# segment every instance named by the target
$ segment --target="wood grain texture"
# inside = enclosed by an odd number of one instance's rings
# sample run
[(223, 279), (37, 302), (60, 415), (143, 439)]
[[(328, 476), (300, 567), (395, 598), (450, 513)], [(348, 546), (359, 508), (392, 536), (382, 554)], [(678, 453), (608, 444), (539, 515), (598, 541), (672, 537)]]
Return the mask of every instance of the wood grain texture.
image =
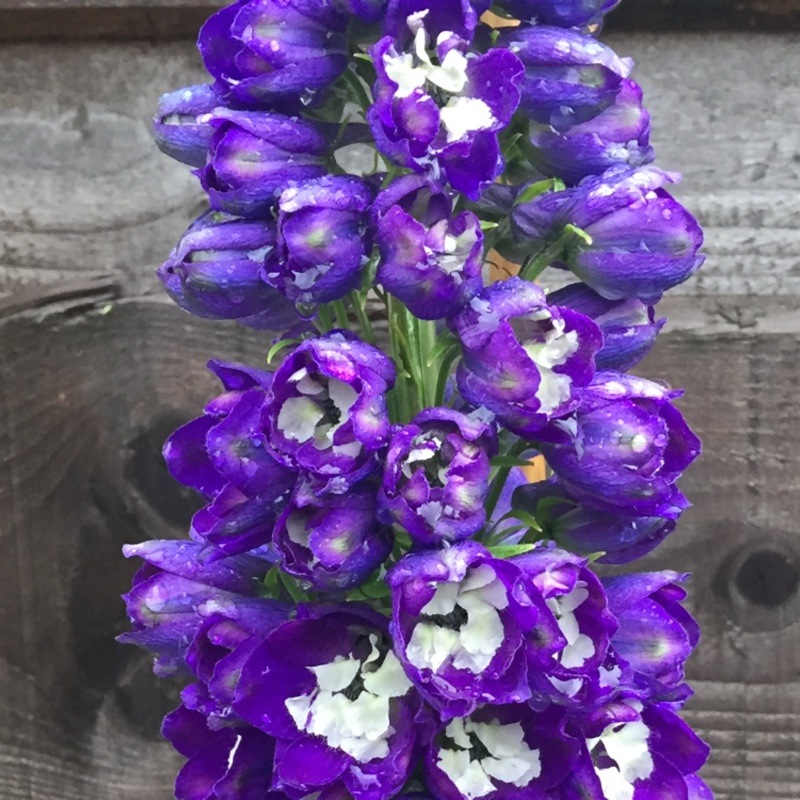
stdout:
[(169, 478), (160, 455), (161, 444), (170, 431), (195, 414), (215, 388), (203, 365), (211, 355), (257, 363), (264, 358), (254, 335), (232, 327), (197, 323), (162, 301), (99, 302), (94, 307), (56, 292), (29, 310), (0, 320), (0, 679), (0, 796), (5, 800), (167, 800), (179, 762), (158, 738), (160, 716), (177, 704), (176, 688), (151, 676), (149, 658), (132, 647), (117, 645), (112, 638), (126, 628), (120, 594), (127, 590), (136, 565), (120, 557), (121, 544), (148, 538), (183, 536), (196, 501)]
[(650, 30), (654, 29), (679, 30), (739, 29), (758, 31), (766, 30), (783, 32), (800, 27), (800, 0), (624, 0), (623, 4), (609, 16), (608, 27), (635, 30)]

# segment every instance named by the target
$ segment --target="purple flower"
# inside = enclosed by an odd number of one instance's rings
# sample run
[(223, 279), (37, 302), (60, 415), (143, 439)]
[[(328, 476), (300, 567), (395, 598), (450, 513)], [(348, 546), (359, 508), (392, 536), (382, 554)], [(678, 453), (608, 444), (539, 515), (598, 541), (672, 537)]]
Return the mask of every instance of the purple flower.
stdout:
[(275, 744), (272, 738), (249, 726), (210, 730), (202, 713), (181, 706), (165, 717), (161, 733), (187, 761), (177, 776), (175, 790), (176, 800), (279, 800), (284, 796), (271, 790)]
[(698, 643), (700, 632), (697, 623), (681, 604), (687, 594), (677, 583), (687, 580), (689, 576), (668, 571), (649, 573), (640, 573), (604, 578), (603, 583), (611, 610), (618, 622), (618, 629), (610, 641), (618, 663), (626, 675), (626, 682), (636, 687), (641, 696), (647, 699), (668, 700), (682, 699), (689, 692), (683, 684), (685, 663)]
[(473, 6), (479, 5), (468, 0), (409, 0), (389, 0), (384, 21), (384, 31), (402, 45), (417, 32), (411, 26), (422, 21), (431, 39), (435, 41), (444, 33), (454, 35), (467, 42), (471, 42), (478, 20), (478, 14)]
[(329, 495), (319, 499), (313, 491), (297, 491), (276, 524), (272, 542), (282, 559), (281, 569), (307, 582), (317, 591), (339, 591), (349, 589), (363, 582), (388, 556), (392, 549), (393, 537), (390, 529), (381, 525), (376, 518), (376, 487), (368, 482), (351, 487), (345, 495)]
[(695, 776), (708, 756), (709, 749), (667, 705), (645, 705), (634, 699), (622, 699), (569, 721), (567, 732), (584, 740), (582, 751), (569, 777), (552, 796), (556, 800), (571, 800), (577, 797), (593, 800), (606, 800), (610, 798), (640, 798), (644, 800), (661, 800), (666, 797), (680, 799), (708, 796), (706, 786)]
[(286, 465), (305, 470), (329, 482), (329, 489), (340, 494), (377, 467), (373, 454), (385, 444), (389, 431), (385, 394), (394, 384), (395, 370), (391, 361), (379, 350), (363, 342), (349, 332), (335, 331), (321, 337), (305, 341), (284, 360), (273, 381), (271, 399), (266, 407), (263, 419), (272, 452)]
[(509, 28), (500, 36), (500, 44), (518, 56), (526, 69), (520, 87), (521, 96), (520, 109), (533, 121), (551, 125), (556, 131), (564, 132), (574, 125), (593, 118), (612, 104), (620, 90), (622, 79), (627, 77), (634, 64), (630, 59), (621, 59), (612, 50), (595, 39), (577, 32), (541, 25), (536, 26)]
[(624, 300), (607, 300), (583, 284), (573, 284), (551, 293), (547, 298), (552, 304), (568, 307), (592, 319), (600, 328), (603, 334), (603, 346), (595, 358), (597, 369), (604, 370), (628, 371), (645, 357), (655, 343), (657, 337), (667, 319), (655, 320), (655, 308), (635, 298)]
[(216, 129), (212, 138), (206, 166), (197, 171), (202, 185), (208, 194), (212, 207), (248, 218), (268, 217), (280, 193), (288, 182), (317, 178), (325, 174), (325, 160), (330, 142), (312, 122), (279, 114), (253, 111), (241, 111), (219, 108), (208, 116), (209, 123)]
[(497, 453), (496, 433), (493, 426), (479, 419), (448, 408), (429, 408), (418, 414), (411, 424), (396, 429), (390, 440), (379, 498), (380, 514), (386, 523), (397, 522), (417, 543), (428, 544), (464, 539), (476, 533), (486, 522), (484, 503), (488, 488), (491, 457)]
[(482, 55), (467, 53), (464, 41), (454, 34), (436, 39), (435, 62), (428, 50), (429, 34), (427, 14), (409, 17), (409, 24), (415, 38), (411, 52), (402, 50), (390, 35), (375, 44), (371, 51), (377, 72), (377, 79), (373, 91), (375, 102), (367, 114), (378, 149), (399, 165), (430, 174), (437, 179), (441, 173), (452, 187), (474, 200), (503, 171), (503, 161), (496, 134), (507, 126), (519, 102), (518, 84), (523, 68), (518, 59), (507, 49), (493, 49)]
[(544, 293), (538, 286), (516, 277), (488, 287), (470, 301), (469, 305), (448, 323), (460, 339), (464, 354), (456, 373), (459, 389), (466, 400), (476, 406), (482, 405), (495, 413), (502, 424), (519, 435), (527, 437), (544, 427), (550, 419), (563, 416), (578, 405), (576, 390), (590, 382), (594, 372), (594, 354), (601, 348), (602, 338), (599, 328), (588, 318), (570, 309), (549, 305)]
[(207, 405), (204, 414), (175, 431), (164, 445), (164, 456), (170, 473), (180, 482), (198, 491), (209, 500), (209, 504), (196, 513), (192, 522), (192, 535), (199, 541), (216, 546), (219, 555), (241, 553), (270, 542), (273, 525), (281, 509), (281, 503), (295, 483), (296, 473), (277, 462), (269, 453), (261, 426), (261, 414), (272, 379), (271, 374), (234, 364), (227, 364), (211, 360), (208, 367), (222, 381), (225, 393)]
[(582, 391), (580, 406), (575, 413), (576, 435), (572, 442), (540, 445), (549, 465), (560, 479), (583, 504), (601, 510), (646, 516), (676, 518), (687, 504), (674, 482), (701, 452), (701, 444), (671, 401), (682, 394), (654, 382), (609, 371), (598, 373), (590, 385)]
[(563, 237), (565, 226), (572, 225), (582, 229), (590, 239), (572, 235), (561, 258), (554, 260), (553, 265), (569, 269), (599, 294), (610, 300), (637, 297), (646, 302), (657, 302), (664, 291), (685, 281), (705, 260), (698, 252), (703, 242), (702, 231), (692, 215), (663, 189), (664, 184), (677, 181), (679, 176), (651, 167), (632, 169), (614, 167), (599, 176), (588, 178), (575, 188), (548, 194), (516, 207), (511, 215), (516, 237), (529, 249), (543, 248)]
[(397, 656), (423, 696), (435, 706), (444, 719), (469, 714), (481, 703), (508, 703), (525, 701), (529, 696), (525, 634), (539, 618), (537, 608), (526, 603), (526, 597), (514, 590), (520, 579), (519, 570), (509, 562), (493, 558), (483, 546), (473, 541), (464, 541), (449, 548), (406, 555), (388, 572), (387, 581), (392, 590), (393, 612), (392, 632)]
[(366, 235), (366, 212), (372, 202), (372, 193), (363, 181), (350, 176), (326, 176), (286, 187), (280, 194), (278, 224), (279, 246), (267, 256), (265, 270), (266, 278), (296, 304), (307, 306), (339, 299), (358, 286), (370, 243)]
[(525, 704), (499, 706), (484, 705), (467, 717), (458, 717), (449, 721), (428, 749), (425, 761), (426, 780), (434, 795), (440, 800), (497, 800), (504, 798), (516, 800), (551, 797), (548, 791), (560, 785), (568, 775), (578, 754), (579, 742), (565, 732), (562, 714), (555, 710), (538, 714)]
[(603, 17), (617, 5), (620, 0), (560, 0), (556, 3), (551, 0), (505, 0), (505, 4), (516, 17), (524, 21), (530, 21), (540, 25), (552, 25), (569, 28), (601, 22)]
[(276, 247), (275, 225), (268, 222), (242, 220), (220, 212), (207, 211), (193, 222), (157, 274), (170, 295), (181, 308), (197, 316), (209, 319), (233, 319), (250, 327), (283, 331), (300, 321), (295, 308), (283, 295), (263, 280), (261, 271), (265, 257)]
[(332, 0), (334, 5), (341, 13), (353, 15), (367, 22), (377, 22), (384, 16), (387, 0)]
[(295, 106), (298, 96), (310, 101), (316, 92), (326, 89), (347, 67), (346, 19), (333, 8), (330, 0), (239, 0), (234, 4), (220, 10), (210, 17), (199, 33), (198, 48), (208, 71), (216, 80), (219, 91), (235, 102), (262, 107)]
[(663, 517), (630, 514), (621, 510), (611, 511), (598, 510), (581, 504), (566, 487), (556, 479), (531, 484), (523, 484), (514, 490), (512, 507), (526, 511), (538, 520), (546, 537), (554, 540), (566, 550), (588, 556), (603, 553), (596, 562), (606, 564), (619, 564), (628, 563), (642, 557), (657, 547), (676, 528), (676, 520)]
[(153, 132), (156, 143), (161, 151), (179, 161), (194, 167), (202, 167), (205, 163), (213, 131), (212, 127), (205, 116), (223, 103), (211, 85), (202, 84), (181, 88), (161, 96), (153, 122)]
[(376, 204), (386, 205), (390, 198), (397, 200), (379, 217), (376, 238), (381, 254), (376, 280), (404, 303), (416, 317), (429, 320), (441, 319), (453, 314), (482, 288), (483, 236), (479, 220), (473, 213), (465, 211), (451, 218), (452, 203), (447, 195), (437, 190), (422, 176), (408, 175), (395, 182), (404, 186), (403, 191), (391, 184), (382, 194), (388, 197), (376, 199)]
[[(134, 629), (117, 638), (120, 642), (134, 644), (150, 650), (156, 655), (154, 670), (160, 676), (191, 672), (187, 659), (189, 648), (203, 625), (206, 616), (219, 613), (222, 608), (228, 608), (228, 615), (236, 615), (238, 605), (249, 602), (258, 592), (259, 584), (270, 564), (261, 558), (245, 555), (209, 560), (206, 546), (199, 543), (183, 541), (152, 541), (126, 547), (122, 550), (127, 557), (140, 557), (147, 563), (136, 573), (130, 593), (123, 596)], [(269, 621), (286, 614), (281, 604), (266, 600), (258, 600), (262, 605), (262, 616)]]
[(299, 606), (296, 617), (268, 635), (244, 663), (234, 706), (240, 717), (277, 739), (275, 787), (297, 799), (340, 781), (356, 800), (385, 800), (400, 791), (414, 765), (413, 758), (420, 734), (416, 720), (421, 704), (391, 648), (384, 617), (365, 606), (353, 603), (323, 607)]
[(574, 708), (593, 702), (597, 696), (606, 694), (604, 667), (608, 656), (609, 642), (617, 627), (616, 620), (609, 611), (604, 589), (596, 576), (588, 567), (586, 559), (548, 544), (513, 558), (511, 562), (524, 577), (524, 590), (530, 601), (538, 607), (543, 603), (548, 611), (539, 613), (535, 628), (527, 635), (528, 679), (532, 694), (530, 703), (535, 707), (545, 707), (552, 702)]
[(623, 80), (613, 104), (592, 119), (572, 126), (565, 132), (558, 132), (548, 125), (532, 126), (530, 140), (535, 147), (529, 154), (533, 165), (545, 175), (557, 177), (572, 185), (591, 175), (599, 175), (614, 166), (640, 167), (652, 162), (656, 156), (650, 144), (650, 116), (642, 104), (642, 89), (632, 80)]

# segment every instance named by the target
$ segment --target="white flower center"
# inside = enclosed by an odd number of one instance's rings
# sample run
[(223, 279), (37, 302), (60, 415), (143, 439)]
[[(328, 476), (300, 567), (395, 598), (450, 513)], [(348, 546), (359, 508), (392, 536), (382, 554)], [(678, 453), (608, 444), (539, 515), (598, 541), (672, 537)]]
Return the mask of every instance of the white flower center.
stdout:
[[(544, 334), (544, 341), (530, 341), (522, 343), (523, 349), (538, 368), (540, 375), (540, 382), (536, 395), (543, 413), (550, 413), (570, 398), (572, 380), (568, 375), (556, 373), (554, 367), (565, 364), (568, 358), (579, 349), (577, 331), (564, 332), (565, 322), (559, 319), (553, 319), (551, 328)], [(528, 317), (535, 321), (549, 317), (549, 312), (542, 312)]]
[[(639, 720), (619, 725), (610, 725), (599, 738), (588, 743), (593, 751), (601, 742), (608, 756), (617, 763), (617, 767), (595, 768), (607, 800), (632, 800), (635, 792), (634, 781), (649, 778), (654, 769), (654, 763), (648, 744), (649, 730), (643, 721)], [(640, 712), (643, 706), (637, 701), (627, 701), (628, 705)]]
[(504, 630), (498, 611), (509, 606), (506, 588), (489, 565), (482, 565), (469, 571), (462, 583), (439, 583), (431, 600), (421, 610), (423, 618), (414, 628), (406, 650), (406, 657), (417, 669), (429, 669), (436, 673), (446, 664), (478, 674), (488, 667), (503, 642)]
[(588, 598), (589, 594), (586, 582), (578, 581), (572, 591), (567, 594), (546, 599), (546, 604), (556, 618), (559, 627), (568, 644), (555, 656), (564, 668), (571, 669), (583, 666), (587, 659), (591, 658), (595, 653), (594, 643), (590, 637), (580, 632), (579, 623), (574, 612)]
[(495, 781), (523, 788), (542, 773), (539, 751), (530, 748), (524, 740), (524, 732), (519, 722), (503, 725), (498, 722), (484, 723), (476, 722), (470, 719), (454, 718), (444, 732), (456, 744), (456, 749), (441, 749), (436, 764), (453, 782), (461, 794), (469, 800), (482, 797), (493, 792), (498, 788)]
[(387, 652), (381, 665), (376, 670), (375, 663), (381, 655), (376, 646), (377, 636), (372, 635), (372, 654), (364, 661), (340, 656), (332, 663), (309, 668), (317, 677), (317, 687), (311, 694), (288, 698), (284, 705), (300, 731), (324, 737), (329, 746), (340, 749), (361, 763), (365, 763), (377, 758), (385, 758), (389, 753), (388, 740), (395, 731), (390, 722), (390, 699), (405, 695), (412, 685), (392, 650)]
[(337, 430), (350, 419), (350, 410), (358, 398), (356, 390), (350, 385), (334, 378), (327, 378), (324, 385), (310, 375), (306, 368), (302, 368), (289, 377), (289, 383), (294, 383), (299, 396), (288, 398), (281, 407), (277, 422), (278, 427), (288, 439), (296, 441), (301, 444), (313, 439), (315, 447), (319, 450), (332, 448), (334, 452), (354, 457), (361, 451), (361, 443), (355, 442), (339, 445), (333, 445), (333, 437)]
[[(461, 51), (455, 48), (448, 51), (439, 65), (433, 63), (428, 52), (428, 38), (422, 18), (414, 14), (407, 21), (415, 35), (413, 52), (397, 53), (393, 48), (383, 56), (384, 69), (388, 78), (398, 85), (394, 97), (405, 98), (430, 83), (438, 89), (452, 96), (441, 110), (441, 121), (447, 132), (447, 142), (460, 141), (472, 132), (489, 129), (496, 125), (497, 121), (488, 105), (479, 98), (461, 96), (468, 83), (467, 73), (468, 59)], [(437, 42), (444, 42), (452, 33), (442, 31)]]

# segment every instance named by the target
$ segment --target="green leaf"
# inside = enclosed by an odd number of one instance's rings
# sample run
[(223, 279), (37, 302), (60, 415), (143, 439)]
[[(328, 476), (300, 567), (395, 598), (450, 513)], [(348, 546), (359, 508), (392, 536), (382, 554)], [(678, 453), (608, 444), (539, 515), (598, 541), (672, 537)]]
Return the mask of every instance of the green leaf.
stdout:
[(600, 552), (593, 553), (587, 557), (589, 562), (590, 563), (594, 563), (607, 554), (605, 551), (598, 551)]
[(495, 222), (487, 221), (481, 221), (480, 226), (482, 231), (492, 230), (499, 227), (499, 223)]
[(507, 519), (516, 519), (523, 523), (529, 528), (538, 532), (542, 531), (541, 525), (535, 516), (523, 509), (513, 508), (501, 518), (501, 522)]
[(505, 559), (528, 552), (536, 548), (536, 544), (521, 544), (517, 545), (499, 545), (491, 546), (487, 548), (494, 557)]
[(269, 596), (274, 599), (280, 598), (281, 594), (281, 587), (279, 574), (279, 570), (277, 566), (273, 566), (266, 575), (263, 582)]
[(267, 356), (267, 365), (271, 364), (274, 357), (278, 353), (287, 348), (297, 345), (301, 343), (299, 339), (285, 339), (277, 342), (269, 349)]
[(529, 460), (517, 458), (512, 456), (497, 456), (491, 459), (490, 464), (493, 467), (502, 468), (525, 467), (530, 467), (531, 463)]
[(281, 582), (294, 603), (308, 602), (308, 597), (293, 578), (281, 570), (278, 570), (278, 575)]
[(460, 341), (451, 333), (447, 331), (438, 337), (436, 344), (428, 355), (426, 363), (428, 368), (440, 360), (454, 348), (460, 347)]
[(531, 184), (524, 189), (515, 199), (514, 206), (520, 205), (529, 202), (545, 193), (554, 189), (554, 179), (548, 179)]
[(570, 223), (564, 227), (564, 231), (583, 240), (587, 245), (591, 245), (593, 241), (592, 237), (587, 233), (585, 231)]

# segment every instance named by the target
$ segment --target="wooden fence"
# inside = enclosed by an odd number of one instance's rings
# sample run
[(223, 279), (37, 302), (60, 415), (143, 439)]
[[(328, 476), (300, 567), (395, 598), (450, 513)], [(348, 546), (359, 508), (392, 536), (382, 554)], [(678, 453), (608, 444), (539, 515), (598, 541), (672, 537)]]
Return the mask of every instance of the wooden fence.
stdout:
[[(210, 8), (178, 0), (0, 0), (0, 727), (0, 797), (4, 800), (168, 800), (178, 761), (158, 737), (158, 721), (176, 700), (151, 674), (147, 657), (112, 640), (126, 626), (120, 600), (134, 569), (118, 553), (123, 542), (183, 535), (195, 500), (169, 480), (160, 458), (160, 444), (173, 427), (196, 413), (214, 387), (202, 366), (209, 356), (259, 360), (265, 348), (259, 337), (235, 327), (193, 320), (166, 301), (152, 274), (198, 207), (202, 194), (187, 170), (160, 155), (149, 139), (148, 122), (160, 91), (204, 79), (191, 37)], [(800, 796), (800, 414), (800, 231), (800, 39), (800, 0), (629, 0), (613, 17), (606, 37), (623, 55), (633, 55), (653, 115), (659, 164), (686, 174), (678, 193), (706, 226), (708, 265), (663, 305), (672, 322), (641, 371), (687, 389), (683, 409), (706, 442), (706, 454), (682, 484), (694, 503), (678, 533), (650, 560), (653, 567), (693, 571), (691, 606), (703, 625), (704, 638), (690, 669), (697, 691), (687, 716), (715, 748), (706, 775), (721, 800), (797, 800)]]

